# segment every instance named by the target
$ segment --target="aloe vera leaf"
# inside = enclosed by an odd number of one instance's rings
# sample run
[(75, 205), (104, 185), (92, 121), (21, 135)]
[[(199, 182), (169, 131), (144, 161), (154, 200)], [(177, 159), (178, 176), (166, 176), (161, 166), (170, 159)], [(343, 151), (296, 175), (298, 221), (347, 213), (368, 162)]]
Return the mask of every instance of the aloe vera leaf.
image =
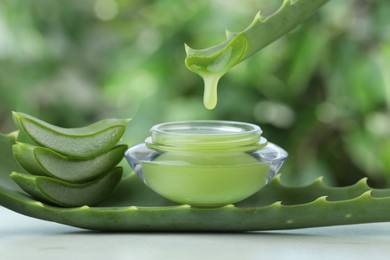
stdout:
[(19, 213), (32, 217), (87, 229), (111, 231), (177, 231), (181, 230), (194, 231), (240, 231), (273, 230), (339, 225), (390, 221), (390, 189), (373, 189), (368, 186), (364, 179), (354, 185), (347, 187), (326, 187), (320, 178), (306, 187), (287, 187), (281, 183), (279, 176), (273, 179), (270, 184), (248, 199), (239, 203), (219, 208), (210, 209), (192, 208), (187, 205), (176, 205), (159, 196), (144, 185), (133, 173), (121, 181), (118, 187), (107, 199), (93, 207), (84, 206), (75, 208), (67, 208), (51, 206), (36, 200), (21, 191), (19, 187), (10, 182), (9, 173), (13, 167), (19, 167), (13, 157), (10, 149), (15, 142), (14, 135), (0, 135), (0, 205)]
[(21, 166), (28, 172), (35, 175), (48, 175), (45, 170), (37, 161), (34, 154), (34, 150), (35, 146), (19, 142), (12, 146), (12, 152), (14, 157), (19, 164)]
[[(119, 206), (113, 201), (106, 201), (110, 206), (67, 208), (53, 207), (34, 200), (20, 193), (5, 191), (0, 186), (0, 204), (14, 211), (33, 217), (86, 229), (110, 231), (177, 231), (181, 230), (192, 231), (240, 231), (275, 230), (338, 225), (390, 221), (390, 214), (388, 210), (390, 206), (390, 191), (386, 190), (384, 197), (375, 195), (374, 191), (369, 190), (357, 196), (342, 200), (329, 201), (323, 196), (310, 202), (286, 205), (278, 201), (265, 205), (260, 201), (247, 206), (231, 205), (219, 208), (210, 209), (192, 208), (187, 205), (163, 206), (156, 202), (149, 201), (150, 206), (144, 206), (129, 196), (127, 206)], [(283, 193), (291, 188), (283, 186), (276, 178), (272, 185), (277, 197), (288, 197)], [(129, 177), (120, 185), (126, 185), (129, 190), (139, 187), (139, 183), (135, 177)], [(294, 188), (297, 193), (308, 194), (306, 187)], [(143, 196), (149, 197), (151, 190), (144, 190)], [(255, 196), (262, 197), (262, 190)], [(322, 188), (331, 194), (327, 187)]]
[(10, 176), (25, 192), (42, 201), (66, 207), (74, 207), (86, 205), (94, 205), (101, 201), (111, 193), (112, 193), (119, 183), (122, 177), (122, 173), (123, 169), (120, 167), (116, 167), (99, 178), (87, 183), (81, 184), (73, 184), (45, 176), (37, 176), (15, 172), (12, 172)]
[(217, 85), (220, 78), (233, 67), (244, 60), (276, 40), (296, 27), (307, 19), (323, 5), (329, 0), (284, 0), (281, 6), (275, 13), (270, 16), (263, 18), (259, 11), (253, 21), (247, 28), (240, 32), (234, 33), (227, 31), (226, 35), (227, 37), (226, 41), (215, 46), (204, 49), (193, 49), (185, 44), (186, 55), (185, 64), (189, 70), (201, 76), (204, 80), (205, 87), (204, 98), (205, 106), (210, 109), (215, 107), (217, 99)]
[(34, 146), (29, 144), (22, 143), (18, 143), (12, 146), (13, 153), (15, 158), (26, 171), (35, 175), (44, 175), (72, 183), (79, 183), (89, 181), (110, 170), (121, 161), (128, 146), (123, 144), (122, 145), (118, 145), (106, 152), (93, 158), (83, 160), (70, 158), (62, 155), (48, 148)]
[(19, 133), (19, 131), (16, 131), (9, 134), (0, 134), (0, 186), (2, 186), (10, 189), (13, 191), (22, 191), (17, 184), (14, 183), (8, 176), (12, 171), (25, 172), (25, 171), (14, 158), (12, 152), (12, 147), (15, 143)]
[(71, 157), (81, 159), (87, 159), (92, 158), (109, 150), (115, 146), (121, 138), (125, 130), (125, 126), (131, 119), (105, 119), (97, 122), (85, 127), (77, 128), (66, 128), (58, 127), (26, 114), (18, 112), (13, 112), (14, 119), (23, 131), (35, 142), (40, 145), (51, 149), (61, 154)]

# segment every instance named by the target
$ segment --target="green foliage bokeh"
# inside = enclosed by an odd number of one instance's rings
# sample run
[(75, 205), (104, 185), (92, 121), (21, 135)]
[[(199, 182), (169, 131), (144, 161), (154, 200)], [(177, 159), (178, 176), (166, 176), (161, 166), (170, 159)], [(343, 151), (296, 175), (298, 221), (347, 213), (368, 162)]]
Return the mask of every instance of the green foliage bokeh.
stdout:
[(11, 110), (25, 112), (64, 127), (78, 127), (105, 117), (133, 117), (124, 139), (130, 145), (144, 141), (152, 124), (174, 120), (215, 119), (245, 121), (260, 125), (268, 139), (284, 147), (291, 154), (283, 170), (285, 180), (292, 184), (303, 184), (323, 175), (327, 183), (337, 185), (350, 184), (367, 175), (374, 186), (388, 186), (390, 182), (390, 30), (387, 17), (390, 12), (390, 1), (355, 0), (331, 1), (301, 26), (236, 67), (221, 80), (219, 90), (219, 102), (215, 110), (209, 112), (202, 105), (203, 81), (184, 67), (184, 42), (195, 48), (204, 48), (223, 41), (225, 27), (231, 31), (240, 31), (249, 24), (261, 6), (264, 14), (271, 13), (277, 1), (270, 0), (226, 1), (219, 0), (179, 1), (72, 0), (66, 1), (32, 0), (1, 0), (0, 5), (0, 132), (7, 132), (14, 129), (11, 116)]

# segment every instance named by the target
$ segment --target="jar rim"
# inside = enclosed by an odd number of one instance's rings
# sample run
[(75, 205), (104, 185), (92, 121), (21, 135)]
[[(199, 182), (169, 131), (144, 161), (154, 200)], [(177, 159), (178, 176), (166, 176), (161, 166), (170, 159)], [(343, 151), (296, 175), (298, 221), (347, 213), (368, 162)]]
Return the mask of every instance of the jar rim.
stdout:
[(219, 150), (228, 149), (229, 151), (236, 150), (252, 150), (264, 145), (266, 142), (265, 138), (261, 138), (262, 131), (260, 127), (256, 125), (248, 123), (232, 121), (214, 120), (194, 120), (190, 121), (176, 121), (159, 124), (152, 127), (150, 131), (152, 136), (146, 140), (146, 144), (152, 148), (156, 149), (156, 147), (162, 150), (169, 148), (170, 149), (194, 150)]

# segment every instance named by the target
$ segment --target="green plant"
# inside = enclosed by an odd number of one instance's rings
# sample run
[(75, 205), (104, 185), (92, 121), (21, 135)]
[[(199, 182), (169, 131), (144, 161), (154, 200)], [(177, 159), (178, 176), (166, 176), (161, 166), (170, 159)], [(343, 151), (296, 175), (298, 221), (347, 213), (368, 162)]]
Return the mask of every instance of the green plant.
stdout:
[(15, 142), (15, 135), (0, 135), (0, 205), (25, 215), (32, 217), (87, 229), (110, 231), (162, 231), (166, 230), (173, 231), (185, 230), (190, 231), (240, 231), (286, 229), (362, 223), (390, 221), (390, 215), (388, 209), (390, 205), (390, 189), (370, 189), (364, 179), (352, 186), (340, 188), (325, 187), (320, 179), (305, 187), (288, 187), (282, 184), (279, 176), (264, 188), (250, 198), (234, 205), (211, 209), (193, 208), (187, 205), (175, 205), (150, 190), (133, 174), (125, 173), (125, 177), (111, 196), (94, 207), (85, 206), (70, 208), (57, 207), (45, 204), (28, 196), (10, 181), (8, 173), (18, 167), (11, 153), (11, 148)]
[(114, 191), (122, 177), (122, 167), (115, 167), (101, 176), (99, 176), (91, 181), (80, 184), (75, 184), (44, 176), (36, 176), (29, 174), (25, 174), (17, 172), (12, 172), (9, 177), (14, 181), (27, 193), (42, 202), (67, 207), (74, 207), (86, 205), (94, 205), (101, 201)]
[(78, 158), (89, 159), (108, 151), (118, 142), (124, 133), (125, 129), (125, 124), (131, 119), (105, 119), (85, 127), (77, 128), (64, 128), (52, 125), (29, 115), (22, 113), (13, 112), (14, 119), (23, 131), (32, 140), (37, 143), (69, 157)]
[(106, 119), (82, 128), (63, 128), (52, 125), (26, 114), (13, 112), (14, 117), (24, 134), (24, 140), (32, 140), (45, 147), (36, 146), (19, 142), (13, 145), (12, 149), (14, 157), (29, 174), (22, 173), (16, 169), (9, 176), (26, 192), (35, 198), (56, 205), (71, 207), (96, 204), (112, 193), (122, 178), (122, 167), (114, 167), (123, 157), (128, 145), (116, 145), (124, 133), (127, 120), (115, 119)]
[(74, 183), (80, 183), (94, 179), (100, 175), (105, 173), (111, 169), (121, 161), (124, 153), (127, 148), (127, 145), (118, 145), (108, 151), (90, 159), (76, 159), (67, 157), (47, 148), (18, 142), (18, 143), (13, 146), (13, 153), (15, 158), (25, 170), (32, 174), (53, 177), (57, 179)]
[(259, 12), (251, 24), (244, 30), (238, 33), (226, 32), (227, 40), (221, 44), (205, 49), (196, 50), (191, 48), (186, 45), (186, 51), (187, 55), (185, 63), (189, 70), (198, 74), (204, 79), (205, 88), (204, 97), (204, 103), (207, 109), (212, 109), (216, 106), (217, 98), (217, 85), (220, 78), (234, 66), (246, 59), (296, 27), (309, 17), (328, 0), (284, 0), (279, 10), (269, 17), (263, 18)]

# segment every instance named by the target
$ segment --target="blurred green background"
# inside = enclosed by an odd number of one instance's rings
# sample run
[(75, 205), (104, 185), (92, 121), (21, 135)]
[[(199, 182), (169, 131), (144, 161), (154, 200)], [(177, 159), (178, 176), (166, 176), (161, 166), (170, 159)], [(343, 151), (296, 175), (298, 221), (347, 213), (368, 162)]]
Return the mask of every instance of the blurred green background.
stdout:
[(78, 127), (106, 117), (133, 117), (124, 139), (130, 146), (143, 141), (152, 125), (172, 120), (217, 119), (252, 122), (261, 126), (267, 138), (285, 148), (291, 154), (282, 171), (285, 180), (292, 184), (303, 184), (323, 175), (327, 183), (335, 185), (348, 185), (365, 176), (369, 177), (371, 186), (379, 187), (390, 186), (390, 1), (360, 0), (332, 0), (316, 14), (295, 30), (236, 67), (220, 81), (218, 107), (212, 111), (205, 110), (202, 103), (203, 85), (201, 78), (187, 70), (184, 65), (184, 42), (194, 48), (205, 48), (223, 41), (225, 29), (240, 31), (248, 25), (262, 6), (264, 14), (271, 13), (280, 0), (204, 0), (186, 1), (164, 0), (82, 0), (53, 1), (49, 0), (0, 0), (0, 132), (8, 132), (15, 129), (11, 116), (12, 110), (29, 113), (51, 123), (66, 127)]

